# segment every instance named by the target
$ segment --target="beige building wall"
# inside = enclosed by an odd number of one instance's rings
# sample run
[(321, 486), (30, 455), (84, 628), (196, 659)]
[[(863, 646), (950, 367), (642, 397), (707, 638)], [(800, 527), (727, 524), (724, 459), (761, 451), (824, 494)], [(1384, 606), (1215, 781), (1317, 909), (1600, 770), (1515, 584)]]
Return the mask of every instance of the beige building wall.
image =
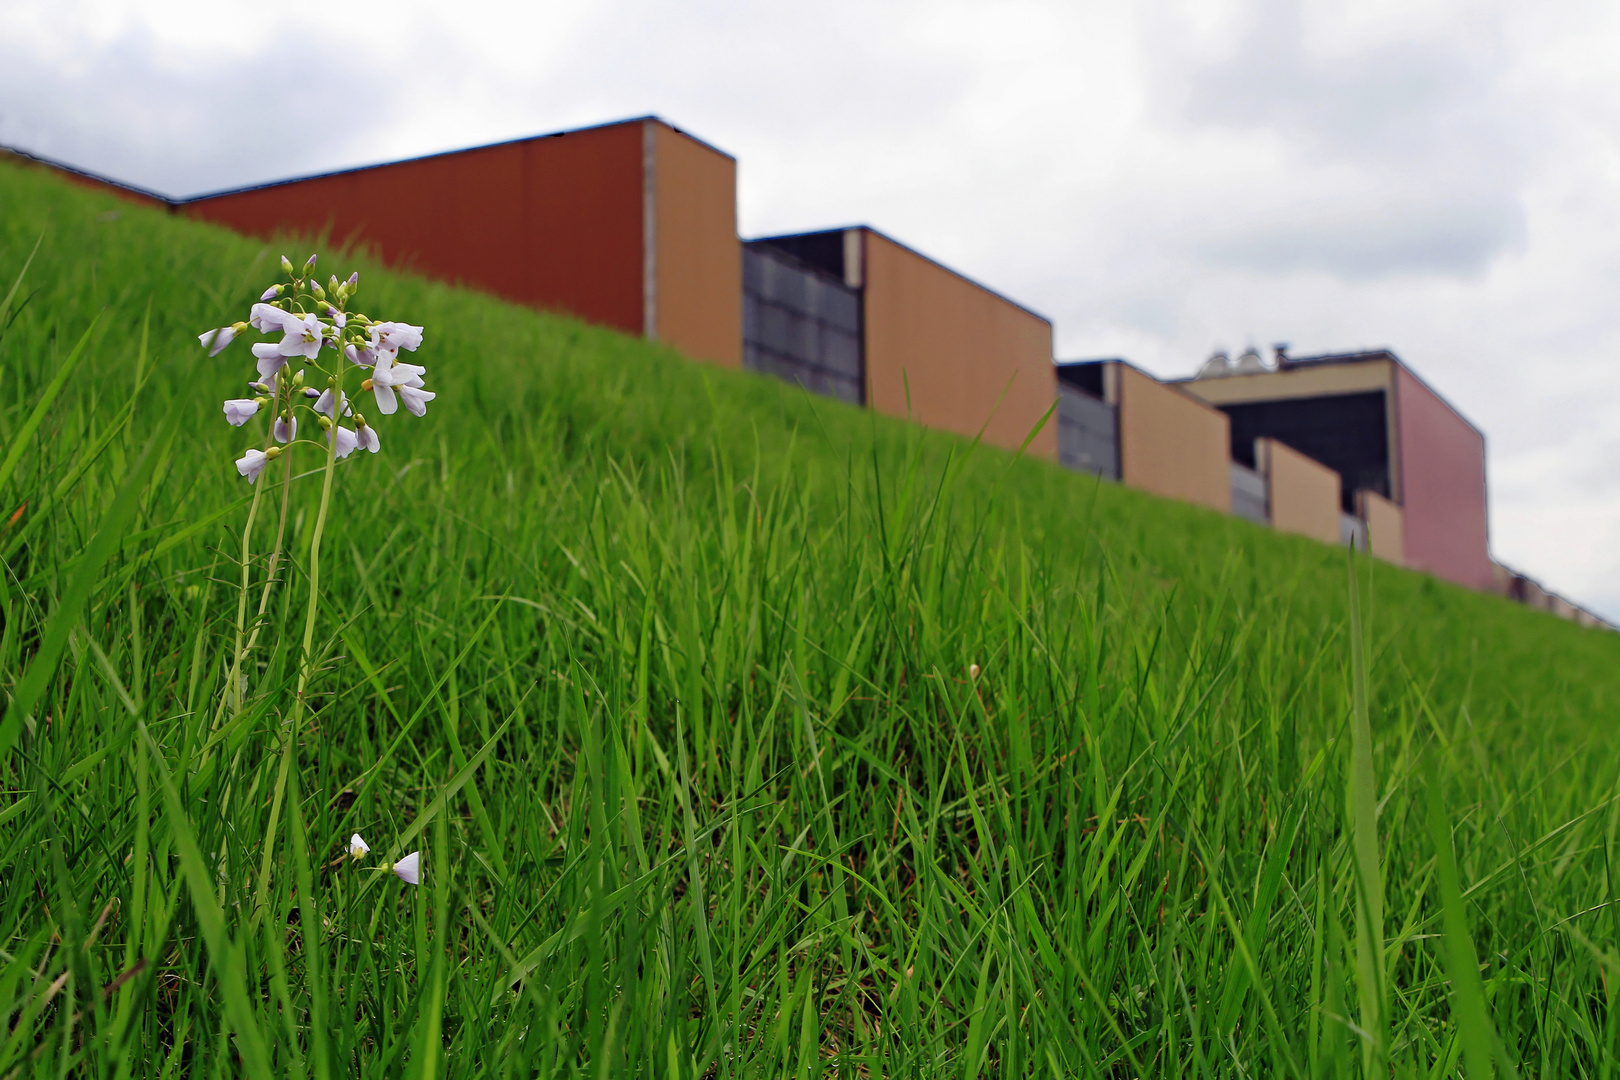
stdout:
[(647, 233), (651, 233), (650, 265), (644, 268), (647, 284), (647, 337), (666, 343), (692, 357), (735, 368), (741, 366), (741, 246), (736, 227), (736, 160), (661, 122), (644, 120)]
[(1404, 565), (1404, 552), (1405, 548), (1403, 515), (1401, 508), (1389, 500), (1369, 490), (1357, 492), (1358, 512), (1366, 523), (1371, 554), (1396, 565)]
[(1229, 455), (1229, 420), (1225, 414), (1124, 364), (1109, 364), (1109, 398), (1118, 408), (1121, 481), (1129, 486), (1229, 513), (1231, 509), (1231, 481)]
[(1256, 439), (1256, 461), (1268, 481), (1271, 522), (1275, 530), (1303, 535), (1330, 544), (1340, 544), (1341, 480), (1337, 472), (1273, 439)]
[[(983, 432), (986, 442), (1016, 451), (1052, 406), (1056, 396), (1051, 323), (870, 229), (859, 230), (861, 246), (868, 404), (879, 411), (971, 437)], [(1029, 454), (1055, 461), (1057, 454), (1057, 423), (1050, 420), (1029, 446)]]

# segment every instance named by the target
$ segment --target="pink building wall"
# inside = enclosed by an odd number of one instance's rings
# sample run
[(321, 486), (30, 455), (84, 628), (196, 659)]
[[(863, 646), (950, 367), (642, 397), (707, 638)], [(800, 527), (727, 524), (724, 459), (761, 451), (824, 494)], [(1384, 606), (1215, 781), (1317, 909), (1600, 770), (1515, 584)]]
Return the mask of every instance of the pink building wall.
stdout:
[(1394, 366), (1397, 422), (1397, 458), (1400, 463), (1399, 491), (1404, 510), (1404, 548), (1406, 565), (1471, 588), (1491, 591), (1494, 581), (1488, 541), (1484, 437), (1402, 365)]

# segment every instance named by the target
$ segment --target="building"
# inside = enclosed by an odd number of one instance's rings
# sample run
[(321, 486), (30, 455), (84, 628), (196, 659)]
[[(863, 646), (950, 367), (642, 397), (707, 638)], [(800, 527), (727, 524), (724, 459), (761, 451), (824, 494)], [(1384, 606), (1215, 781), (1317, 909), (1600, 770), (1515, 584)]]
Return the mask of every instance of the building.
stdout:
[(71, 178), (183, 216), (210, 221), (250, 236), (319, 235), (369, 248), (388, 264), (444, 281), (467, 284), (516, 302), (560, 312), (670, 345), (694, 358), (734, 367), (741, 364), (741, 259), (736, 224), (736, 161), (719, 150), (654, 117), (622, 122), (176, 200), (66, 168)]
[(1481, 433), (1387, 349), (1295, 358), (1279, 349), (1274, 366), (1263, 365), (1252, 351), (1233, 366), (1217, 355), (1196, 377), (1175, 384), (1221, 410), (1230, 420), (1231, 460), (1252, 470), (1259, 465), (1258, 440), (1270, 439), (1330, 468), (1340, 479), (1340, 510), (1366, 523), (1371, 550), (1404, 565), (1479, 590), (1494, 590), (1496, 580), (1489, 551), (1484, 439)]
[(756, 239), (744, 244), (744, 366), (796, 381), (810, 389), (892, 415), (1016, 450), (1029, 441), (1029, 453), (1049, 459), (1057, 457), (1057, 431), (1050, 423), (1029, 439), (1053, 405), (1051, 321), (865, 225), (847, 228)]

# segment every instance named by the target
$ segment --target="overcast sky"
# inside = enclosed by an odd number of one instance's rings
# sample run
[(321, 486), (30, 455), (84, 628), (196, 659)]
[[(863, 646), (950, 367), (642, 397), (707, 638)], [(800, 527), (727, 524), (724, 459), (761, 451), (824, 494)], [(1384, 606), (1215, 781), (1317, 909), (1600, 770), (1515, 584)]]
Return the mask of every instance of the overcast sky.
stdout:
[(739, 158), (741, 230), (745, 236), (864, 222), (880, 228), (1054, 319), (1059, 357), (1123, 356), (1162, 376), (1189, 375), (1213, 348), (1290, 342), (1295, 354), (1389, 345), (1487, 434), (1495, 556), (1613, 619), (1620, 619), (1620, 42), (1620, 6), (1611, 2), (1427, 3), (1422, 0), (916, 3), (678, 4), (638, 2), (236, 4), (225, 0), (0, 0), (0, 141), (177, 196), (655, 112)]

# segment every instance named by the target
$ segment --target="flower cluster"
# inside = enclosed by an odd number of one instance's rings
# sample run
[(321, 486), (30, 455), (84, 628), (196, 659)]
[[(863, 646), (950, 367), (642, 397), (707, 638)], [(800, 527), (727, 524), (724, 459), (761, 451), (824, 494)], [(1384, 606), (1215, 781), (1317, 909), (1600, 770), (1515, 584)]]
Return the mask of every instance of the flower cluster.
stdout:
[[(252, 307), (248, 320), (198, 335), (213, 357), (249, 328), (272, 339), (252, 345), (258, 376), (248, 383), (256, 396), (226, 400), (223, 405), (226, 422), (239, 427), (266, 407), (273, 411), (272, 439), (283, 446), (297, 439), (300, 411), (308, 411), (325, 435), (325, 446), (337, 460), (360, 448), (375, 453), (381, 448), (378, 434), (343, 391), (346, 365), (334, 358), (328, 365), (324, 358), (341, 356), (368, 372), (358, 387), (373, 394), (378, 412), (393, 415), (401, 405), (420, 418), (435, 395), (424, 386), (425, 367), (399, 361), (400, 351), (413, 352), (423, 344), (423, 327), (396, 322), (378, 322), (347, 308), (358, 287), (358, 272), (340, 283), (334, 275), (324, 289), (314, 278), (314, 254), (299, 270), (284, 256), (281, 264), (289, 280), (270, 286)], [(239, 473), (251, 482), (282, 450), (275, 444), (250, 450), (235, 462)], [(307, 367), (321, 375), (319, 387), (306, 384)]]
[[(418, 885), (420, 881), (420, 852), (412, 852), (393, 864), (384, 864), (376, 869), (391, 871), (404, 882), (411, 885)], [(361, 860), (370, 850), (369, 845), (357, 833), (352, 835), (349, 844), (349, 856), (355, 860)]]

